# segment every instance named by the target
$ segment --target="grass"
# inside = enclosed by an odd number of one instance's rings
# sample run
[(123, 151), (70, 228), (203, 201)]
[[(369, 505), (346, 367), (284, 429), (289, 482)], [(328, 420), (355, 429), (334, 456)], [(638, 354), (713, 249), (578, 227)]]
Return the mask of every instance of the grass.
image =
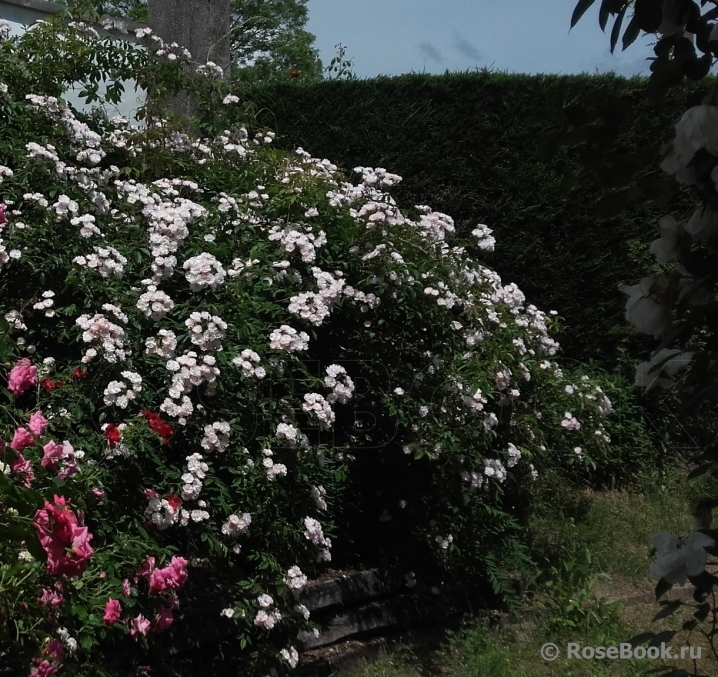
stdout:
[[(555, 642), (565, 655), (566, 642), (577, 642), (584, 646), (614, 646), (641, 632), (678, 628), (687, 615), (686, 611), (651, 625), (658, 606), (650, 603), (623, 605), (614, 599), (625, 599), (651, 593), (656, 583), (648, 577), (650, 537), (661, 530), (684, 535), (691, 530), (692, 519), (687, 513), (688, 500), (715, 487), (715, 480), (705, 477), (688, 482), (684, 467), (646, 475), (627, 490), (599, 492), (569, 488), (559, 481), (546, 477), (539, 492), (536, 511), (530, 525), (532, 558), (539, 564), (530, 605), (539, 612), (535, 625), (506, 625), (491, 629), (469, 619), (461, 630), (448, 635), (438, 650), (416, 653), (399, 646), (391, 655), (367, 664), (354, 674), (360, 677), (618, 677), (644, 677), (661, 665), (660, 660), (591, 660), (559, 658), (549, 663), (541, 658), (540, 649), (545, 642)], [(718, 664), (705, 656), (698, 667), (709, 674), (718, 674)], [(690, 644), (707, 646), (707, 642), (678, 635), (671, 643), (675, 646)], [(694, 665), (686, 661), (677, 664), (690, 672)]]

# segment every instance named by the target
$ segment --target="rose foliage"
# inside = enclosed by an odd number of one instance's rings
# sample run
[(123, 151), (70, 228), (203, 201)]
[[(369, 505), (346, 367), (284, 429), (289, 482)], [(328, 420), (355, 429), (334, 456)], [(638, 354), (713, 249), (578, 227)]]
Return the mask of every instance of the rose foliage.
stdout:
[[(512, 507), (545, 468), (585, 468), (607, 451), (610, 441), (602, 422), (612, 406), (596, 380), (560, 371), (550, 317), (526, 302), (522, 293), (479, 261), (495, 244), (489, 228), (478, 224), (473, 243), (452, 243), (453, 219), (422, 205), (401, 211), (389, 194), (400, 178), (382, 169), (356, 168), (356, 184), (327, 160), (275, 151), (268, 130), (247, 131), (239, 98), (208, 63), (197, 80), (184, 80), (186, 52), (144, 32), (144, 50), (111, 38), (100, 40), (91, 28), (57, 19), (0, 43), (0, 268), (2, 392), (0, 449), (0, 660), (17, 675), (130, 675), (123, 659), (146, 665), (148, 652), (182, 625), (186, 592), (208, 573), (222, 583), (219, 600), (205, 607), (225, 630), (223, 648), (237, 659), (234, 675), (292, 669), (303, 640), (314, 634), (310, 614), (296, 599), (309, 578), (375, 549), (407, 571), (407, 585), (415, 585), (417, 561), (433, 562), (433, 588), (453, 572), (480, 574), (513, 518)], [(81, 82), (89, 96), (109, 76), (111, 100), (131, 75), (150, 95), (139, 126), (75, 112), (60, 97), (68, 83)], [(200, 139), (192, 139), (162, 117), (158, 100), (183, 86), (200, 98)], [(401, 534), (401, 548), (390, 549), (385, 534)], [(160, 661), (151, 674), (171, 674)]]

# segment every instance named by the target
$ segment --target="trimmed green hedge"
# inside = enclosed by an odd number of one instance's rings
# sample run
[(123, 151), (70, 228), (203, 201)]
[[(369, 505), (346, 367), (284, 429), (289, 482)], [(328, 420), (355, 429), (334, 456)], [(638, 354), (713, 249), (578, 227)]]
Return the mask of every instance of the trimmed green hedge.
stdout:
[[(617, 95), (631, 113), (615, 147), (622, 151), (640, 150), (670, 137), (672, 126), (690, 101), (699, 100), (707, 84), (690, 83), (675, 90), (660, 109), (650, 107), (646, 100), (646, 77), (628, 79), (614, 75), (532, 76), (482, 72), (472, 74), (416, 75), (357, 81), (331, 81), (312, 84), (294, 83), (246, 88), (246, 97), (257, 105), (259, 121), (277, 131), (277, 145), (288, 150), (301, 146), (315, 156), (327, 157), (349, 172), (356, 166), (383, 167), (404, 177), (395, 194), (402, 205), (426, 203), (454, 217), (459, 234), (466, 236), (477, 223), (487, 223), (495, 232), (498, 247), (489, 260), (505, 281), (514, 281), (540, 309), (559, 309), (565, 325), (558, 337), (565, 357), (582, 361), (595, 359), (615, 369), (620, 347), (641, 360), (650, 350), (653, 339), (635, 334), (624, 318), (625, 296), (616, 289), (618, 282), (636, 282), (654, 262), (647, 245), (658, 236), (657, 218), (669, 212), (681, 217), (692, 208), (691, 198), (682, 194), (666, 208), (640, 202), (613, 219), (596, 218), (590, 214), (606, 191), (563, 187), (566, 178), (574, 177), (580, 168), (577, 149), (564, 146), (546, 163), (538, 159), (546, 128), (531, 118), (539, 107), (561, 102), (580, 105), (590, 96)], [(663, 178), (657, 154), (648, 176)]]

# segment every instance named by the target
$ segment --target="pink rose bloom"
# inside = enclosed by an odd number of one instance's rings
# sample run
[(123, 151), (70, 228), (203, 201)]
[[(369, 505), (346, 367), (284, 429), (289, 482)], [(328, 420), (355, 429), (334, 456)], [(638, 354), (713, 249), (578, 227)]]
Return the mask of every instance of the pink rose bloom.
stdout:
[(106, 604), (103, 617), (103, 621), (108, 625), (114, 625), (120, 619), (121, 611), (121, 606), (119, 600), (109, 598)]
[(181, 587), (186, 583), (188, 576), (186, 568), (189, 563), (185, 558), (177, 556), (173, 556), (170, 563), (170, 566), (172, 570), (175, 581), (175, 590)]
[(57, 474), (58, 479), (65, 479), (76, 473), (80, 471), (80, 469), (73, 457), (73, 458), (67, 460), (61, 471)]
[(30, 671), (30, 677), (52, 677), (57, 674), (58, 668), (54, 666), (46, 659), (33, 659), (33, 666)]
[(74, 448), (67, 440), (60, 444), (51, 441), (43, 446), (44, 456), (41, 462), (41, 466), (54, 470), (61, 461), (64, 461), (64, 465), (58, 475), (58, 479), (65, 479), (79, 471), (79, 467), (76, 462)]
[(64, 648), (60, 641), (56, 639), (52, 639), (44, 648), (43, 652), (51, 658), (58, 662), (60, 662), (64, 656), (65, 652)]
[(38, 383), (37, 372), (37, 367), (31, 364), (29, 358), (23, 358), (12, 368), (8, 376), (8, 390), (16, 397), (20, 395)]
[(172, 589), (172, 581), (173, 579), (171, 570), (167, 567), (162, 569), (156, 569), (149, 575), (149, 590), (151, 594), (159, 594)]
[(18, 428), (15, 432), (12, 440), (10, 446), (14, 451), (20, 452), (35, 443), (34, 437), (24, 428)]
[(55, 495), (53, 504), (46, 501), (43, 509), (36, 511), (34, 522), (40, 542), (48, 557), (47, 568), (50, 574), (60, 576), (60, 575), (77, 576), (81, 575), (93, 553), (93, 548), (88, 544), (92, 537), (87, 528), (79, 524), (76, 516), (69, 508), (64, 497)]
[(44, 432), (45, 428), (49, 425), (49, 421), (44, 417), (41, 411), (36, 411), (30, 417), (28, 426), (31, 432), (36, 436), (41, 436)]
[(164, 592), (177, 590), (184, 585), (188, 577), (186, 570), (188, 562), (185, 558), (175, 556), (171, 560), (170, 564), (165, 568), (152, 570), (149, 576), (149, 588), (151, 594), (158, 594)]
[(150, 621), (141, 614), (140, 614), (130, 622), (130, 634), (137, 642), (139, 634), (143, 635), (147, 635), (151, 625)]
[(155, 561), (156, 561), (154, 557), (148, 557), (143, 564), (137, 571), (138, 576), (146, 577), (152, 574), (155, 569)]
[(53, 609), (57, 609), (61, 605), (64, 600), (63, 596), (54, 591), (50, 589), (44, 588), (42, 596), (38, 598), (39, 602), (48, 606)]
[(163, 605), (159, 611), (152, 629), (156, 633), (161, 633), (171, 626), (174, 620), (171, 608), (167, 607)]
[(96, 497), (101, 500), (104, 499), (105, 495), (105, 491), (102, 489), (97, 487), (93, 487), (91, 491), (92, 494)]
[(3, 225), (7, 223), (7, 219), (5, 215), (6, 206), (4, 203), (0, 203), (0, 225)]
[(93, 538), (86, 526), (74, 528), (72, 540), (71, 549), (75, 556), (77, 558), (81, 560), (89, 560), (94, 551), (88, 542)]
[(131, 595), (131, 587), (130, 583), (128, 579), (125, 579), (122, 585), (123, 589), (123, 593), (125, 597), (130, 597)]
[(17, 452), (17, 457), (14, 461), (10, 462), (11, 471), (22, 476), (22, 485), (28, 489), (35, 477), (31, 461), (25, 459), (23, 455)]
[(50, 441), (43, 446), (44, 455), (41, 462), (41, 466), (53, 469), (57, 466), (60, 461), (62, 461), (65, 455), (65, 449), (63, 444), (60, 444)]
[(144, 490), (144, 492), (145, 496), (148, 501), (155, 499), (159, 497), (159, 494), (154, 490), (150, 488), (148, 488)]

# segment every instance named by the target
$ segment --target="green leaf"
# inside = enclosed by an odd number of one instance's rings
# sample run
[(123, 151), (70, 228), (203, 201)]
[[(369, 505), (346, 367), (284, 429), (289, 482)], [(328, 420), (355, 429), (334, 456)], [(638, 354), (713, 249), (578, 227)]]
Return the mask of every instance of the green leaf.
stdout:
[(616, 0), (603, 0), (599, 13), (599, 23), (601, 30), (605, 32), (606, 25), (610, 14), (615, 14), (619, 12), (625, 0), (618, 0), (618, 8)]
[(654, 0), (636, 0), (634, 6), (634, 19), (645, 33), (656, 33), (661, 25), (663, 16), (662, 5)]
[(635, 13), (625, 31), (622, 40), (622, 51), (625, 51), (637, 38), (641, 30), (638, 17)]
[(683, 72), (688, 79), (694, 81), (699, 81), (709, 74), (712, 63), (712, 56), (709, 52), (698, 58), (693, 58), (688, 60), (683, 66)]
[(590, 7), (594, 4), (595, 0), (579, 0), (572, 14), (570, 27), (573, 28), (576, 24)]
[(611, 34), (610, 41), (610, 50), (612, 54), (615, 49), (618, 39), (620, 32), (623, 19), (627, 9), (628, 5), (625, 5), (620, 12), (617, 17), (614, 23)]

